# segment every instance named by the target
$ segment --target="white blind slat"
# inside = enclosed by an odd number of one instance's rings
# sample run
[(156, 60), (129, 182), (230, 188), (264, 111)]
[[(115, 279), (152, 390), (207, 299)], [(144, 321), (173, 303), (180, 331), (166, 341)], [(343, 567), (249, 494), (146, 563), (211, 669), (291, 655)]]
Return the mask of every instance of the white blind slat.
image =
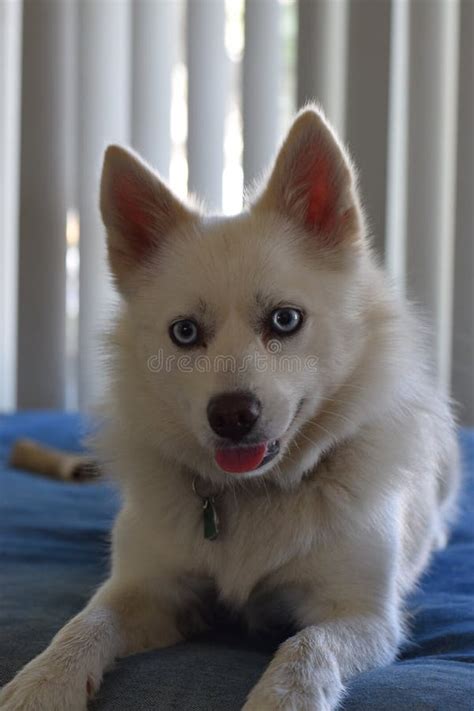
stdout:
[(346, 139), (359, 171), (361, 192), (366, 206), (374, 245), (378, 253), (384, 257), (385, 251), (388, 123), (390, 47), (391, 43), (391, 0), (358, 0), (349, 4), (349, 20), (347, 62)]
[(80, 223), (80, 303), (79, 326), (79, 403), (81, 408), (87, 408), (98, 399), (101, 389), (99, 354), (99, 333), (102, 329), (112, 297), (112, 292), (105, 263), (105, 236), (98, 209), (99, 181), (104, 149), (109, 142), (129, 143), (129, 86), (131, 22), (129, 0), (114, 0), (114, 2), (80, 2), (78, 30), (78, 106), (80, 111), (77, 164), (78, 172), (78, 200)]
[(247, 186), (260, 176), (263, 170), (267, 168), (274, 155), (278, 143), (280, 130), (279, 121), (280, 74), (281, 54), (281, 7), (278, 0), (245, 0), (245, 47), (243, 63), (243, 136), (244, 140), (243, 157), (244, 181)]
[(220, 0), (187, 0), (187, 57), (188, 79), (188, 137), (187, 144), (188, 166), (188, 184), (189, 190), (198, 194), (213, 209), (221, 210), (222, 204), (222, 179), (224, 160), (223, 150), (228, 64), (224, 43), (225, 29), (225, 3)]
[(392, 5), (392, 33), (389, 82), (389, 110), (387, 202), (385, 260), (387, 268), (401, 292), (405, 292), (406, 240), (406, 187), (408, 112), (409, 40), (409, 0), (400, 0)]
[(157, 168), (163, 177), (168, 178), (171, 152), (170, 131), (171, 83), (173, 65), (176, 61), (178, 34), (178, 3), (174, 0), (135, 0), (132, 4), (132, 87), (131, 110), (132, 114), (131, 133), (132, 146), (148, 161)]
[(474, 124), (474, 83), (473, 79), (474, 59), (474, 3), (470, 0), (463, 0), (461, 7), (460, 53), (458, 136), (458, 146), (457, 157), (458, 161), (457, 184), (455, 261), (453, 351), (453, 395), (461, 405), (460, 415), (466, 424), (474, 426), (474, 233), (474, 142), (471, 137)]
[(448, 387), (450, 376), (452, 305), (452, 291), (455, 197), (455, 187), (459, 6), (457, 0), (446, 2), (425, 2), (418, 0), (410, 4), (409, 35), (410, 68), (408, 93), (409, 101), (408, 137), (406, 183), (407, 220), (406, 225), (406, 271), (408, 294), (414, 297), (434, 325), (434, 349), (440, 382)]
[(0, 91), (3, 99), (0, 105), (0, 410), (13, 410), (16, 404), (17, 277), (18, 239), (18, 207), (20, 88), (21, 84), (21, 3), (17, 0), (0, 4)]
[(34, 407), (63, 407), (65, 395), (65, 234), (69, 182), (67, 167), (68, 145), (68, 113), (65, 99), (71, 79), (69, 61), (59, 61), (60, 56), (67, 59), (72, 28), (73, 5), (55, 0), (43, 3), (32, 0), (25, 0), (23, 7), (22, 104), (20, 183), (19, 301), (18, 310), (18, 406), (23, 408)]
[(297, 99), (300, 107), (309, 101), (317, 100), (322, 106), (328, 118), (336, 128), (340, 136), (344, 136), (345, 122), (346, 69), (348, 2), (345, 0), (298, 0), (298, 58)]

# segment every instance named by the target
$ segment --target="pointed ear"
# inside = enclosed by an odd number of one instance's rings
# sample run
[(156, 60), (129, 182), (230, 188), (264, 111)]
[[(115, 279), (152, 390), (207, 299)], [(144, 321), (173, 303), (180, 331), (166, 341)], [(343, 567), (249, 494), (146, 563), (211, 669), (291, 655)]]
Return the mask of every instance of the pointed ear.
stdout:
[(195, 215), (178, 200), (165, 185), (154, 171), (132, 152), (119, 146), (109, 146), (105, 153), (101, 180), (100, 207), (103, 221), (107, 231), (107, 241), (110, 266), (120, 291), (126, 294), (129, 289), (131, 278), (136, 271), (159, 246), (163, 239), (181, 223), (195, 219)]
[(339, 141), (319, 110), (307, 107), (296, 118), (279, 153), (267, 184), (254, 206), (255, 210), (268, 210), (280, 212), (313, 235), (320, 245), (326, 247), (337, 246), (345, 241), (360, 239), (362, 232), (362, 215), (356, 191), (354, 172), (349, 159)]

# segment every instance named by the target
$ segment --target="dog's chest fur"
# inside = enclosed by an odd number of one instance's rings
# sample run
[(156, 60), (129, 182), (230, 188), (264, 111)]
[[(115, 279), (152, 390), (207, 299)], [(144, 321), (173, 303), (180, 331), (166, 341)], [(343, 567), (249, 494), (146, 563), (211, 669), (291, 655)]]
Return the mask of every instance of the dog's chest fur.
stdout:
[[(171, 478), (163, 477), (155, 483), (152, 494), (124, 509), (117, 527), (119, 542), (124, 539), (124, 551), (127, 563), (132, 556), (131, 550), (136, 551), (137, 565), (143, 566), (144, 559), (151, 570), (160, 560), (160, 565), (170, 566), (179, 575), (193, 576), (197, 579), (207, 578), (213, 581), (220, 599), (235, 609), (244, 606), (257, 589), (259, 600), (264, 600), (265, 592), (261, 584), (266, 579), (265, 588), (275, 588), (285, 582), (291, 587), (291, 574), (285, 579), (284, 571), (295, 561), (313, 552), (322, 524), (322, 511), (319, 491), (313, 482), (306, 482), (292, 491), (284, 491), (272, 486), (256, 482), (216, 496), (215, 505), (219, 520), (219, 534), (215, 540), (207, 540), (204, 535), (202, 499), (193, 492), (191, 477), (177, 477), (176, 473)], [(255, 596), (251, 607), (257, 603)]]
[[(215, 582), (221, 598), (233, 605), (240, 607), (253, 597), (251, 607), (255, 607), (257, 599), (264, 600), (266, 594), (265, 587), (275, 587), (271, 579), (277, 571), (280, 577), (284, 568), (292, 560), (306, 555), (314, 543), (316, 532), (314, 520), (317, 516), (317, 498), (308, 491), (285, 492), (261, 487), (255, 490), (228, 492), (216, 499), (215, 504), (220, 523), (218, 537), (212, 542), (204, 538), (201, 504), (200, 500), (188, 502), (194, 507), (189, 529), (192, 556), (198, 570), (207, 570)], [(313, 525), (308, 525), (308, 519), (313, 519)]]
[(178, 575), (187, 580), (199, 599), (204, 599), (211, 593), (227, 607), (243, 615), (248, 627), (272, 627), (294, 621), (294, 612), (298, 603), (307, 593), (309, 588), (318, 587), (318, 566), (325, 567), (322, 558), (328, 536), (327, 520), (336, 510), (327, 503), (316, 475), (292, 490), (286, 491), (262, 482), (247, 483), (245, 487), (227, 490), (215, 499), (216, 510), (220, 520), (219, 534), (215, 540), (207, 540), (204, 535), (202, 501), (193, 491), (190, 477), (174, 478), (172, 485), (161, 487), (154, 500), (149, 499), (149, 516), (153, 518), (153, 533), (148, 530), (147, 539), (155, 542), (149, 565), (168, 559)]

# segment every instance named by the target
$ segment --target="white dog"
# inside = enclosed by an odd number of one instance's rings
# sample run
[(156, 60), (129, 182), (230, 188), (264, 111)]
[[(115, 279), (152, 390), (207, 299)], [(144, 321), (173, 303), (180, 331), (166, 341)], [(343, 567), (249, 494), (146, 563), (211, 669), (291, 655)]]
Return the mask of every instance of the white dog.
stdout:
[(110, 341), (113, 366), (105, 429), (98, 442), (100, 455), (119, 477), (125, 502), (114, 527), (112, 574), (81, 613), (58, 633), (46, 651), (27, 665), (2, 691), (0, 706), (3, 711), (83, 711), (115, 657), (173, 644), (204, 628), (209, 592), (255, 627), (268, 622), (278, 599), (281, 621), (292, 624), (296, 632), (282, 644), (245, 704), (245, 711), (328, 711), (337, 707), (347, 681), (360, 672), (393, 661), (403, 635), (403, 599), (426, 566), (432, 551), (445, 543), (457, 491), (457, 449), (450, 407), (430, 376), (420, 325), (371, 255), (351, 164), (345, 151), (321, 114), (311, 107), (298, 114), (262, 192), (239, 217), (211, 218), (177, 200), (152, 170), (126, 149), (111, 146), (105, 154), (100, 205), (107, 230), (110, 265), (124, 302)]

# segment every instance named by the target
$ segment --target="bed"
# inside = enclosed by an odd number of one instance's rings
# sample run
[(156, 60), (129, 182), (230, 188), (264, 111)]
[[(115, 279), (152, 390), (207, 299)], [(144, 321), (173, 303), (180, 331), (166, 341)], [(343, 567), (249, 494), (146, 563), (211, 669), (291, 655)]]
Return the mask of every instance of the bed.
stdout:
[[(59, 627), (80, 609), (108, 572), (108, 533), (120, 500), (109, 483), (63, 483), (9, 468), (7, 461), (12, 442), (18, 437), (29, 436), (51, 445), (78, 451), (86, 423), (79, 415), (53, 412), (30, 412), (0, 416), (0, 686), (7, 682), (22, 665), (43, 650)], [(465, 475), (460, 516), (448, 548), (435, 557), (418, 590), (410, 599), (411, 637), (395, 664), (361, 675), (351, 684), (342, 708), (346, 711), (413, 711), (474, 711), (474, 432), (461, 431)], [(272, 649), (256, 644), (234, 630), (224, 630), (209, 637), (121, 660), (107, 676), (96, 700), (90, 705), (93, 711), (141, 711), (152, 709), (163, 711), (239, 711), (248, 692), (268, 663)]]

